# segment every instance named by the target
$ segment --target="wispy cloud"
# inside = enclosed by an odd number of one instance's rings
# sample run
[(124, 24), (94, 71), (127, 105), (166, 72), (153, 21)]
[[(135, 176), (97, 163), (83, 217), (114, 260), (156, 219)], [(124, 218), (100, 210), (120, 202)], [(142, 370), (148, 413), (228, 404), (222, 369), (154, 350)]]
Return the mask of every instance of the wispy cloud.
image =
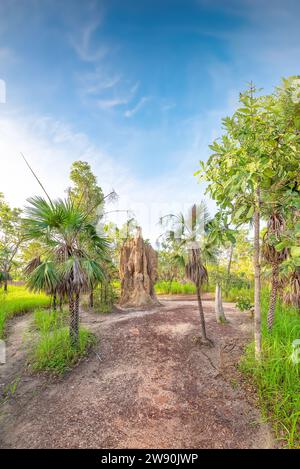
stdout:
[(73, 38), (71, 39), (71, 43), (81, 60), (88, 62), (98, 62), (108, 53), (109, 49), (107, 46), (103, 45), (93, 47), (92, 42), (93, 36), (101, 24), (101, 20), (99, 19), (91, 22), (84, 27), (81, 31), (80, 37), (75, 39)]
[(97, 106), (102, 109), (109, 109), (113, 108), (117, 106), (123, 105), (128, 103), (128, 99), (126, 98), (114, 98), (110, 99), (101, 99), (97, 100)]
[(107, 98), (107, 97), (99, 99), (98, 99), (96, 103), (98, 107), (105, 110), (105, 109), (109, 109), (122, 105), (128, 104), (134, 97), (139, 85), (139, 82), (136, 82), (129, 90), (126, 94), (126, 92), (121, 93), (121, 91), (119, 97), (115, 92), (115, 96)]
[(130, 117), (131, 117), (139, 111), (145, 104), (147, 102), (152, 98), (144, 95), (139, 101), (132, 109), (128, 110), (124, 113), (125, 117), (129, 118)]

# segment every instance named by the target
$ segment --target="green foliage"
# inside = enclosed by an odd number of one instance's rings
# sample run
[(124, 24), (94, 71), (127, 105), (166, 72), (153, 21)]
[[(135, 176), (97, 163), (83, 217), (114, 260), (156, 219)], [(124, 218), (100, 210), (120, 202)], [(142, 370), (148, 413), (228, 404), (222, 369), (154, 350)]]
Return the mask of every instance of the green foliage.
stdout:
[(86, 162), (80, 161), (75, 161), (72, 165), (70, 174), (70, 178), (73, 184), (73, 185), (69, 190), (69, 196), (76, 206), (87, 213), (89, 213), (89, 220), (94, 223), (100, 219), (103, 213), (104, 205), (104, 195), (101, 187), (97, 185), (97, 180), (91, 169), (90, 165)]
[(16, 258), (20, 247), (23, 241), (21, 210), (14, 208), (12, 209), (5, 200), (3, 194), (0, 192), (0, 275), (0, 284), (2, 279), (6, 283), (10, 277), (10, 273), (13, 267), (17, 265)]
[(42, 333), (47, 333), (51, 331), (59, 328), (65, 326), (68, 318), (68, 312), (65, 308), (63, 311), (46, 310), (39, 310), (35, 311), (34, 316), (34, 324), (36, 328)]
[(268, 291), (262, 294), (262, 309), (264, 324), (262, 331), (262, 361), (257, 361), (254, 357), (254, 343), (249, 345), (241, 362), (241, 369), (249, 375), (257, 386), (261, 405), (264, 414), (270, 418), (276, 432), (277, 437), (283, 439), (289, 448), (300, 448), (300, 364), (294, 364), (291, 358), (293, 350), (292, 342), (300, 337), (300, 321), (297, 309), (285, 306), (279, 301), (276, 308), (276, 321), (271, 332), (267, 332), (266, 321), (268, 306)]
[(35, 371), (45, 371), (57, 374), (63, 374), (78, 362), (78, 360), (86, 355), (91, 347), (95, 344), (95, 336), (85, 329), (80, 327), (79, 334), (78, 348), (74, 348), (71, 343), (68, 328), (64, 327), (62, 328), (56, 328), (51, 331), (42, 332), (38, 341), (35, 345), (30, 358), (30, 362), (31, 368)]
[(182, 283), (178, 281), (169, 282), (165, 281), (160, 281), (155, 284), (155, 290), (157, 294), (165, 295), (168, 294), (195, 294), (196, 292), (196, 288), (194, 284), (190, 282)]
[(38, 308), (49, 307), (51, 302), (50, 297), (44, 294), (36, 294), (29, 292), (26, 288), (19, 286), (11, 286), (8, 292), (0, 292), (0, 338), (3, 338), (5, 331), (5, 325), (7, 321), (14, 316), (20, 314), (34, 310)]
[(249, 311), (253, 308), (253, 304), (249, 299), (249, 298), (244, 296), (240, 296), (237, 298), (236, 307), (241, 311)]

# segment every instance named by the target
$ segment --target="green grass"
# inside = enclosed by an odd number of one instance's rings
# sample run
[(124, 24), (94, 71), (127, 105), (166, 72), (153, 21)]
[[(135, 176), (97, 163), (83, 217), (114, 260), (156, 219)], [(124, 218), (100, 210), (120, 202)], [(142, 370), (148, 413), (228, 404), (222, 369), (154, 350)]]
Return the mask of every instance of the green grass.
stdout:
[[(155, 289), (156, 293), (164, 295), (169, 294), (196, 294), (196, 289), (194, 284), (190, 282), (182, 283), (178, 281), (173, 281), (170, 285), (170, 282), (164, 281), (160, 281), (155, 284)], [(244, 297), (252, 301), (254, 296), (253, 288), (250, 289), (245, 287), (241, 288), (235, 287), (231, 287), (227, 293), (223, 290), (223, 301), (234, 302), (240, 297)], [(202, 288), (203, 292), (209, 292), (214, 293), (215, 285), (204, 284)]]
[(34, 325), (39, 332), (44, 333), (50, 332), (61, 327), (65, 326), (68, 318), (68, 310), (64, 309), (63, 311), (57, 310), (58, 311), (48, 310), (49, 311), (41, 310), (36, 310), (34, 314)]
[(292, 342), (296, 339), (300, 339), (300, 317), (297, 309), (277, 303), (275, 324), (271, 333), (266, 330), (266, 318), (268, 307), (268, 293), (263, 291), (262, 300), (262, 359), (259, 364), (254, 358), (254, 343), (249, 344), (241, 361), (241, 369), (250, 376), (257, 387), (261, 406), (264, 416), (268, 417), (273, 425), (277, 438), (285, 440), (287, 448), (300, 448), (300, 364), (294, 364), (291, 357), (293, 351)]
[(171, 285), (170, 286), (170, 282), (164, 281), (160, 281), (155, 284), (155, 290), (157, 294), (195, 294), (196, 290), (194, 284), (190, 283), (191, 282), (186, 283), (182, 283), (178, 281), (173, 281)]
[[(36, 317), (38, 319), (35, 322), (40, 333), (38, 341), (34, 346), (30, 358), (30, 364), (33, 371), (44, 371), (56, 374), (63, 374), (73, 366), (79, 359), (87, 354), (90, 348), (95, 342), (95, 336), (84, 328), (80, 328), (79, 335), (79, 344), (78, 348), (72, 347), (70, 340), (68, 327), (61, 327), (53, 318), (53, 311), (50, 315), (46, 312), (39, 312)], [(43, 314), (46, 317), (42, 318)]]
[(7, 294), (2, 289), (0, 295), (0, 338), (4, 338), (6, 322), (15, 315), (22, 314), (26, 312), (34, 310), (38, 308), (49, 307), (51, 302), (50, 297), (42, 293), (40, 294), (36, 294), (28, 291), (25, 287), (21, 286), (9, 286)]

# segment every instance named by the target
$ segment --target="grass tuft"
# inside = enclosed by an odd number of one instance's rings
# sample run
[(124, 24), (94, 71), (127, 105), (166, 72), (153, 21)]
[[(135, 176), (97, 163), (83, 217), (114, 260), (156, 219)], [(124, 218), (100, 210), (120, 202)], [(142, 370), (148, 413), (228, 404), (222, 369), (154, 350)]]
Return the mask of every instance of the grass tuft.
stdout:
[(38, 341), (33, 350), (30, 362), (31, 366), (34, 371), (44, 371), (51, 372), (55, 374), (63, 374), (75, 364), (81, 358), (87, 354), (91, 346), (95, 344), (95, 336), (87, 330), (83, 328), (80, 329), (79, 334), (79, 344), (78, 348), (72, 347), (69, 335), (69, 330), (67, 327), (63, 327), (42, 333)]
[(65, 326), (68, 318), (68, 310), (64, 309), (63, 311), (59, 311), (49, 310), (48, 311), (42, 310), (36, 310), (34, 314), (34, 325), (38, 331), (42, 333), (46, 333), (59, 328)]

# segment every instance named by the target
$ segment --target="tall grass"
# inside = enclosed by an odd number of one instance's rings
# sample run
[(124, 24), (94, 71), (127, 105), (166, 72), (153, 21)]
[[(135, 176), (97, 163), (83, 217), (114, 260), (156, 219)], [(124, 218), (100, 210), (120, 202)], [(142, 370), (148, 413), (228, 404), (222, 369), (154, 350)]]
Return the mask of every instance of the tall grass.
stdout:
[(37, 341), (33, 347), (30, 358), (30, 364), (33, 371), (42, 371), (51, 372), (55, 374), (62, 374), (69, 369), (82, 357), (87, 354), (88, 350), (95, 342), (95, 336), (84, 328), (80, 328), (79, 335), (79, 345), (76, 349), (71, 345), (69, 333), (69, 329), (66, 325), (68, 318), (68, 311), (39, 310), (34, 313), (34, 325), (39, 335)]
[(157, 294), (195, 294), (196, 292), (195, 286), (191, 283), (190, 282), (184, 283), (182, 283), (178, 281), (173, 281), (172, 283), (165, 281), (160, 281), (155, 284), (155, 290)]
[(68, 316), (68, 310), (64, 309), (63, 311), (55, 311), (51, 310), (47, 311), (43, 310), (36, 310), (34, 314), (34, 325), (40, 333), (48, 333), (53, 330), (58, 329), (65, 326), (67, 322)]
[[(196, 294), (196, 289), (194, 284), (190, 282), (183, 283), (178, 281), (173, 281), (172, 283), (165, 281), (160, 281), (155, 284), (155, 290), (157, 294)], [(223, 297), (224, 301), (233, 302), (237, 301), (238, 297), (243, 297), (249, 299), (249, 301), (253, 301), (254, 291), (253, 293), (253, 288), (231, 286), (226, 293), (223, 287)], [(211, 284), (204, 284), (202, 288), (203, 292), (209, 292), (214, 293), (215, 286)]]
[(49, 307), (51, 302), (50, 297), (42, 293), (40, 294), (36, 294), (28, 291), (25, 287), (21, 286), (9, 286), (8, 292), (0, 291), (0, 338), (3, 338), (5, 331), (5, 327), (7, 320), (18, 314), (21, 314), (30, 311), (34, 310), (37, 308)]
[(69, 330), (66, 326), (61, 328), (55, 328), (54, 330), (46, 332), (42, 332), (38, 341), (33, 350), (30, 362), (31, 366), (34, 371), (43, 371), (52, 372), (56, 374), (62, 374), (72, 367), (80, 358), (86, 355), (89, 349), (95, 342), (95, 336), (87, 330), (83, 328), (80, 328), (79, 335), (79, 344), (78, 348), (73, 348), (70, 341)]
[(258, 389), (259, 397), (263, 413), (272, 422), (277, 438), (284, 440), (288, 448), (300, 448), (300, 364), (294, 363), (291, 357), (294, 349), (292, 344), (295, 339), (300, 339), (300, 314), (295, 308), (285, 306), (281, 302), (277, 303), (275, 324), (271, 333), (267, 331), (266, 320), (268, 308), (268, 293), (263, 291), (262, 300), (262, 362), (257, 362), (254, 357), (254, 343), (249, 344), (241, 361), (241, 369), (251, 376)]

